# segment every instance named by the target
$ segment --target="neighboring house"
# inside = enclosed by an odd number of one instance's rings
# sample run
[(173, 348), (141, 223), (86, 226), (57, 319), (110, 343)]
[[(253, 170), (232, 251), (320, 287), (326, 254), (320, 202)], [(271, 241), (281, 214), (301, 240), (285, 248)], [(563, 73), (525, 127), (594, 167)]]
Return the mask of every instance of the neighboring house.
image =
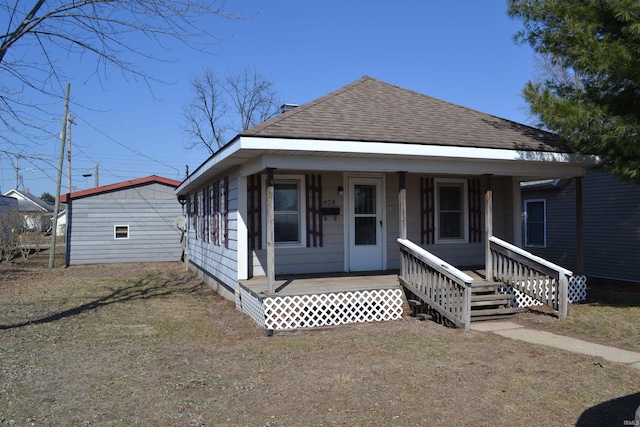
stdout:
[[(50, 204), (35, 196), (30, 194), (28, 190), (19, 191), (14, 188), (4, 195), (18, 199), (18, 212), (24, 217), (24, 226), (26, 231), (37, 232), (46, 232), (51, 226), (54, 207)], [(62, 212), (64, 209), (60, 209)]]
[[(387, 275), (400, 269), (400, 281), (421, 299), (447, 312), (446, 316), (467, 316), (457, 324), (468, 326), (468, 304), (470, 277), (459, 273), (455, 266), (485, 266), (489, 276), (506, 273), (493, 246), (501, 239), (521, 246), (520, 182), (559, 176), (565, 178), (581, 176), (594, 161), (557, 150), (555, 135), (433, 98), (364, 76), (355, 82), (239, 134), (188, 176), (175, 193), (186, 206), (188, 218), (186, 261), (189, 268), (197, 272), (223, 296), (235, 299), (237, 307), (269, 330), (401, 317), (402, 294), (397, 277)], [(439, 289), (455, 285), (447, 295), (458, 295), (456, 304), (435, 299), (434, 288), (424, 289), (419, 287), (433, 282), (432, 277), (438, 277)], [(332, 283), (316, 281), (296, 282), (295, 274), (332, 277)], [(358, 274), (358, 285), (346, 283)], [(371, 276), (376, 272), (395, 279)], [(418, 276), (424, 278), (422, 284), (413, 283)]]
[(174, 192), (180, 182), (154, 175), (147, 177), (94, 188), (63, 195), (61, 199), (67, 206), (67, 226), (66, 255), (67, 265), (130, 262), (179, 261), (182, 253), (181, 240), (182, 232), (176, 225), (176, 220), (182, 216), (182, 208), (176, 200)]
[(57, 226), (57, 236), (65, 237), (66, 235), (67, 217), (67, 212), (65, 208), (64, 210), (62, 210), (58, 213)]
[(590, 282), (608, 280), (640, 282), (640, 187), (623, 181), (612, 175), (601, 171), (590, 170), (582, 180), (582, 259), (580, 259), (577, 240), (576, 179), (552, 179), (543, 181), (523, 183), (522, 188), (524, 235), (524, 247), (529, 251), (587, 276)]
[(16, 213), (18, 210), (18, 201), (16, 198), (2, 195), (0, 195), (0, 214), (4, 214), (10, 211), (10, 210), (14, 210)]

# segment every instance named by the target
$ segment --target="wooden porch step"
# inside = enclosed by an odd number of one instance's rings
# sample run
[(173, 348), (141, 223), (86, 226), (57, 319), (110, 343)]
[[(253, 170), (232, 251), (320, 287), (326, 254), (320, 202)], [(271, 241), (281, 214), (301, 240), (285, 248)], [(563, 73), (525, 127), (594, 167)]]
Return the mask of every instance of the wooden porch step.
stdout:
[(506, 316), (527, 311), (527, 308), (499, 308), (495, 309), (471, 310), (471, 320), (488, 320), (488, 317), (493, 316)]
[(501, 284), (502, 283), (494, 282), (488, 282), (484, 281), (473, 285), (471, 286), (472, 295), (474, 294), (491, 292), (493, 293), (497, 293), (498, 288)]
[(473, 307), (492, 306), (507, 306), (511, 299), (502, 294), (494, 294), (490, 295), (480, 295), (471, 297), (471, 306), (473, 311)]
[(474, 295), (472, 294), (471, 298), (471, 302), (478, 301), (503, 300), (501, 299), (509, 300), (513, 298), (513, 296), (506, 294), (498, 294), (478, 295)]
[(525, 308), (514, 308), (510, 307), (510, 302), (514, 296), (509, 294), (498, 293), (498, 288), (503, 284), (498, 282), (489, 282), (485, 280), (477, 280), (472, 288), (471, 303), (471, 311), (470, 315), (471, 321), (478, 321), (504, 319), (516, 314), (528, 310)]
[(471, 317), (471, 321), (474, 322), (485, 321), (496, 320), (500, 320), (509, 319), (514, 314), (504, 314), (502, 315), (492, 315), (476, 317)]

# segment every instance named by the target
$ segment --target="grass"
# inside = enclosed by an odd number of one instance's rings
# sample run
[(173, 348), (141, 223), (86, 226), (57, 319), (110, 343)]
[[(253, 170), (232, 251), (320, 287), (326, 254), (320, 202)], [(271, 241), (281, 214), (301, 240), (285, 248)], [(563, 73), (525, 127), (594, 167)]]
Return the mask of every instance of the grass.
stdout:
[(268, 337), (250, 319), (185, 272), (182, 265), (169, 263), (136, 265), (82, 266), (49, 270), (29, 263), (0, 267), (0, 424), (23, 426), (220, 426), (410, 426), (459, 424), (496, 426), (520, 424), (543, 425), (623, 425), (640, 403), (640, 371), (598, 359), (517, 342), (491, 334), (445, 328), (431, 322), (403, 321), (352, 325), (323, 330), (301, 331)]
[(561, 321), (540, 311), (535, 311), (518, 316), (518, 321), (524, 325), (553, 332), (633, 351), (640, 352), (640, 286), (628, 284), (590, 284), (587, 290), (587, 300), (581, 303), (571, 304), (569, 308), (569, 315), (565, 320)]

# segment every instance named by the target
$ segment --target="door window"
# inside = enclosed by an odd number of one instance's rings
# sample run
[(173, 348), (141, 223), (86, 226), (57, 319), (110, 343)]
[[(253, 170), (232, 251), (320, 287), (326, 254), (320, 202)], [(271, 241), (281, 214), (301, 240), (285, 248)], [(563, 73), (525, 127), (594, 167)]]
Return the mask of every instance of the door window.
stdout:
[(355, 216), (354, 221), (355, 231), (354, 229), (355, 245), (359, 246), (368, 245), (377, 245), (376, 202), (376, 185), (368, 185), (356, 184), (354, 187), (354, 212)]

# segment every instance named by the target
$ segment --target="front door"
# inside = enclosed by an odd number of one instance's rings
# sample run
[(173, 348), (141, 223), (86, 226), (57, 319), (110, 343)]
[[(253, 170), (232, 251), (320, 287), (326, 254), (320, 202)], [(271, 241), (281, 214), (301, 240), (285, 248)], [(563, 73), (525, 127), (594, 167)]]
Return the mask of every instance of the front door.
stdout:
[(382, 204), (382, 177), (348, 177), (349, 200), (348, 247), (349, 271), (367, 271), (383, 269), (383, 232), (384, 226)]

